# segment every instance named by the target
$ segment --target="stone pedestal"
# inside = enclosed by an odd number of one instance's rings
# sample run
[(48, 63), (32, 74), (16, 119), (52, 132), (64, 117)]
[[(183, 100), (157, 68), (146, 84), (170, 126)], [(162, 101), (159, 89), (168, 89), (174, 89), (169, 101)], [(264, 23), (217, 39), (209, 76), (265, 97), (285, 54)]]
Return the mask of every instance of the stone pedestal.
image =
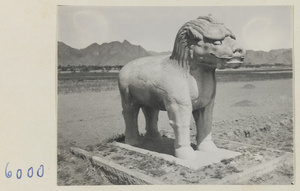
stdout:
[(142, 141), (139, 145), (133, 146), (117, 142), (113, 143), (120, 147), (137, 152), (144, 154), (151, 155), (160, 158), (162, 158), (170, 162), (174, 162), (176, 163), (194, 170), (201, 168), (201, 167), (221, 162), (221, 160), (233, 158), (237, 156), (241, 155), (241, 153), (233, 151), (223, 149), (219, 149), (215, 152), (194, 151), (196, 156), (196, 157), (190, 160), (185, 160), (174, 157), (174, 148), (173, 146), (174, 140), (169, 138), (164, 137), (160, 140), (154, 142), (146, 139)]

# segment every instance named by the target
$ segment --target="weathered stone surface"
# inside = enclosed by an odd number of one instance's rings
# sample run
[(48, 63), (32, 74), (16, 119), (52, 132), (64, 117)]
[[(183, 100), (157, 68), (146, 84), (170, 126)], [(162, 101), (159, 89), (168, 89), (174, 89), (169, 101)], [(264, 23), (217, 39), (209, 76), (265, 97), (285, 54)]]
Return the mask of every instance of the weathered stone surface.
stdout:
[(241, 155), (241, 153), (224, 149), (219, 149), (215, 152), (194, 151), (195, 155), (196, 156), (192, 159), (186, 160), (180, 159), (170, 155), (151, 151), (143, 149), (129, 145), (116, 142), (114, 144), (120, 147), (137, 152), (144, 154), (151, 155), (156, 157), (161, 158), (170, 162), (176, 162), (176, 163), (194, 170), (198, 169), (204, 166), (211, 165), (211, 164), (221, 162), (221, 160), (226, 159), (233, 158), (237, 156)]
[(133, 171), (127, 168), (117, 164), (111, 161), (109, 161), (98, 156), (93, 156), (92, 153), (86, 151), (82, 149), (72, 147), (71, 152), (78, 157), (88, 160), (90, 160), (92, 164), (96, 167), (97, 170), (101, 170), (101, 173), (104, 173), (106, 178), (112, 183), (118, 185), (161, 185), (166, 183), (156, 180), (151, 177), (141, 173)]
[(101, 169), (101, 171), (105, 173), (107, 179), (108, 178), (112, 183), (116, 184), (137, 185), (145, 184), (154, 185), (159, 185), (164, 184), (163, 182), (153, 179), (153, 178), (141, 173), (137, 172), (135, 172), (129, 169), (117, 164), (110, 161), (108, 161), (102, 158), (97, 156), (93, 156), (92, 159), (92, 164), (96, 166), (97, 168)]
[(261, 164), (242, 172), (243, 173), (239, 173), (229, 176), (228, 176), (217, 182), (215, 183), (218, 184), (239, 184), (239, 182), (245, 182), (251, 178), (252, 177), (259, 177), (274, 170), (276, 167), (280, 165), (284, 162), (292, 164), (293, 162), (293, 154), (291, 153), (285, 153), (285, 154), (277, 158), (267, 162)]
[(92, 156), (92, 155), (91, 153), (79, 148), (71, 147), (70, 149), (71, 153), (72, 153), (76, 156), (82, 158), (82, 159), (91, 160)]
[(139, 111), (142, 107), (146, 120), (146, 135), (154, 135), (156, 140), (159, 136), (157, 124), (159, 111), (163, 110), (167, 111), (169, 118), (169, 122), (174, 131), (175, 137), (173, 148), (176, 157), (181, 159), (192, 160), (197, 156), (190, 144), (190, 118), (193, 116), (195, 120), (197, 129), (197, 150), (203, 152), (210, 152), (215, 153), (219, 151), (212, 139), (211, 133), (212, 127), (212, 118), (214, 103), (216, 92), (216, 81), (215, 72), (216, 68), (236, 68), (240, 66), (245, 56), (245, 50), (236, 43), (234, 34), (221, 23), (216, 20), (212, 15), (207, 16), (202, 16), (186, 23), (180, 28), (175, 39), (174, 48), (171, 56), (163, 56), (147, 57), (135, 60), (125, 65), (119, 73), (119, 87), (121, 96), (123, 111), (123, 115), (125, 122), (125, 144), (136, 145), (140, 143), (140, 137), (137, 120)]
[[(142, 159), (134, 160), (133, 158), (137, 156), (148, 155), (149, 159), (162, 158), (172, 163), (171, 168), (162, 177), (158, 176), (152, 177), (140, 172), (140, 167), (136, 168), (124, 164), (120, 165), (98, 156), (94, 156), (94, 154), (78, 148), (71, 148), (71, 152), (76, 156), (90, 161), (99, 174), (103, 175), (112, 183), (118, 185), (143, 185), (178, 184), (186, 183), (186, 178), (190, 177), (192, 182), (196, 184), (221, 184), (225, 185), (234, 184), (247, 184), (251, 181), (273, 175), (276, 176), (283, 168), (285, 173), (288, 177), (291, 170), (284, 170), (288, 167), (293, 165), (294, 156), (293, 153), (278, 151), (271, 149), (263, 149), (259, 152), (250, 153), (246, 152), (241, 156), (234, 159), (224, 160), (230, 162), (226, 164), (223, 160), (217, 164), (207, 165), (200, 171), (196, 169), (193, 163), (202, 164), (206, 161), (210, 162), (216, 158), (217, 154), (209, 157), (207, 153), (200, 157), (199, 161), (194, 161), (182, 160), (168, 154), (163, 154), (143, 149), (130, 146), (130, 145), (118, 143), (112, 143), (114, 148), (117, 146), (126, 153), (130, 153), (131, 159), (137, 162)], [(234, 172), (226, 167), (235, 167), (236, 164), (244, 161), (254, 161), (243, 167), (233, 168)], [(190, 171), (180, 165), (188, 166), (192, 164)], [(194, 176), (200, 176), (206, 175), (197, 181)], [(249, 150), (257, 147), (249, 145)], [(257, 161), (264, 155), (264, 159), (259, 162)], [(226, 149), (220, 152), (228, 152)], [(269, 157), (272, 157), (268, 160), (263, 160)], [(178, 174), (178, 168), (180, 168), (180, 174)], [(157, 162), (161, 162), (163, 160), (157, 160)], [(218, 174), (223, 171), (225, 173)], [(290, 184), (293, 180), (290, 179)], [(237, 144), (239, 145), (243, 146), (243, 144)], [(233, 153), (230, 150), (229, 153)]]

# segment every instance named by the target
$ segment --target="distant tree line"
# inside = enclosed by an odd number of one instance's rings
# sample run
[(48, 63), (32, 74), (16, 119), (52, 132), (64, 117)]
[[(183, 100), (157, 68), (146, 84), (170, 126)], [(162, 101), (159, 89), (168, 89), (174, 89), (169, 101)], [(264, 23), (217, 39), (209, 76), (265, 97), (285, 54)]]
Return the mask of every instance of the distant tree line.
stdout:
[(268, 63), (260, 64), (244, 63), (240, 66), (246, 68), (259, 68), (263, 67), (261, 68), (272, 67), (292, 67), (292, 65), (290, 64), (279, 63), (269, 64)]
[(104, 72), (108, 72), (112, 70), (116, 70), (120, 71), (122, 69), (123, 65), (107, 66), (89, 65), (91, 66), (81, 65), (73, 66), (69, 65), (65, 66), (60, 66), (59, 64), (58, 69), (58, 71), (63, 71), (80, 72), (89, 72), (94, 70), (98, 70)]
[[(73, 66), (69, 65), (65, 66), (60, 66), (59, 64), (58, 69), (58, 71), (62, 71), (79, 72), (86, 72), (95, 71), (108, 72), (112, 70), (116, 70), (119, 71), (122, 69), (123, 65), (106, 66), (92, 65), (88, 66), (84, 65)], [(248, 63), (244, 63), (240, 66), (246, 68), (255, 68), (278, 67), (292, 67), (292, 65), (287, 65), (283, 63), (278, 63), (270, 64), (264, 63), (266, 64), (256, 64)]]

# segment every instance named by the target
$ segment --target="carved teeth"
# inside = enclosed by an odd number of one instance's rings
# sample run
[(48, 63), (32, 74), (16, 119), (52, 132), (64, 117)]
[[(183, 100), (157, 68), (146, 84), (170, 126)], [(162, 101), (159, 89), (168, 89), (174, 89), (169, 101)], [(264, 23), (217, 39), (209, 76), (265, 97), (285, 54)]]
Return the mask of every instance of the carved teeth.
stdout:
[(242, 62), (243, 59), (239, 57), (235, 57), (233, 58), (228, 61), (227, 60), (227, 64), (239, 63), (243, 63)]
[(237, 60), (233, 60), (228, 62), (226, 63), (228, 64), (239, 63), (243, 63), (241, 61)]

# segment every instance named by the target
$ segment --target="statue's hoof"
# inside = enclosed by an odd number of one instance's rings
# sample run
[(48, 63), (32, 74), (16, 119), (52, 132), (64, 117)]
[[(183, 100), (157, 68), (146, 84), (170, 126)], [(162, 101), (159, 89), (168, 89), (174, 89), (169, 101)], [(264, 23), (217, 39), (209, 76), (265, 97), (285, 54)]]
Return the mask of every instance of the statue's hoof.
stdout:
[(140, 142), (140, 138), (126, 138), (125, 136), (125, 144), (134, 145), (138, 145)]
[(205, 141), (201, 143), (197, 148), (198, 151), (209, 152), (217, 152), (219, 149), (214, 143), (213, 141)]
[(178, 158), (187, 160), (195, 158), (196, 155), (195, 152), (192, 147), (188, 146), (184, 146), (186, 147), (182, 147), (175, 149), (175, 156)]

